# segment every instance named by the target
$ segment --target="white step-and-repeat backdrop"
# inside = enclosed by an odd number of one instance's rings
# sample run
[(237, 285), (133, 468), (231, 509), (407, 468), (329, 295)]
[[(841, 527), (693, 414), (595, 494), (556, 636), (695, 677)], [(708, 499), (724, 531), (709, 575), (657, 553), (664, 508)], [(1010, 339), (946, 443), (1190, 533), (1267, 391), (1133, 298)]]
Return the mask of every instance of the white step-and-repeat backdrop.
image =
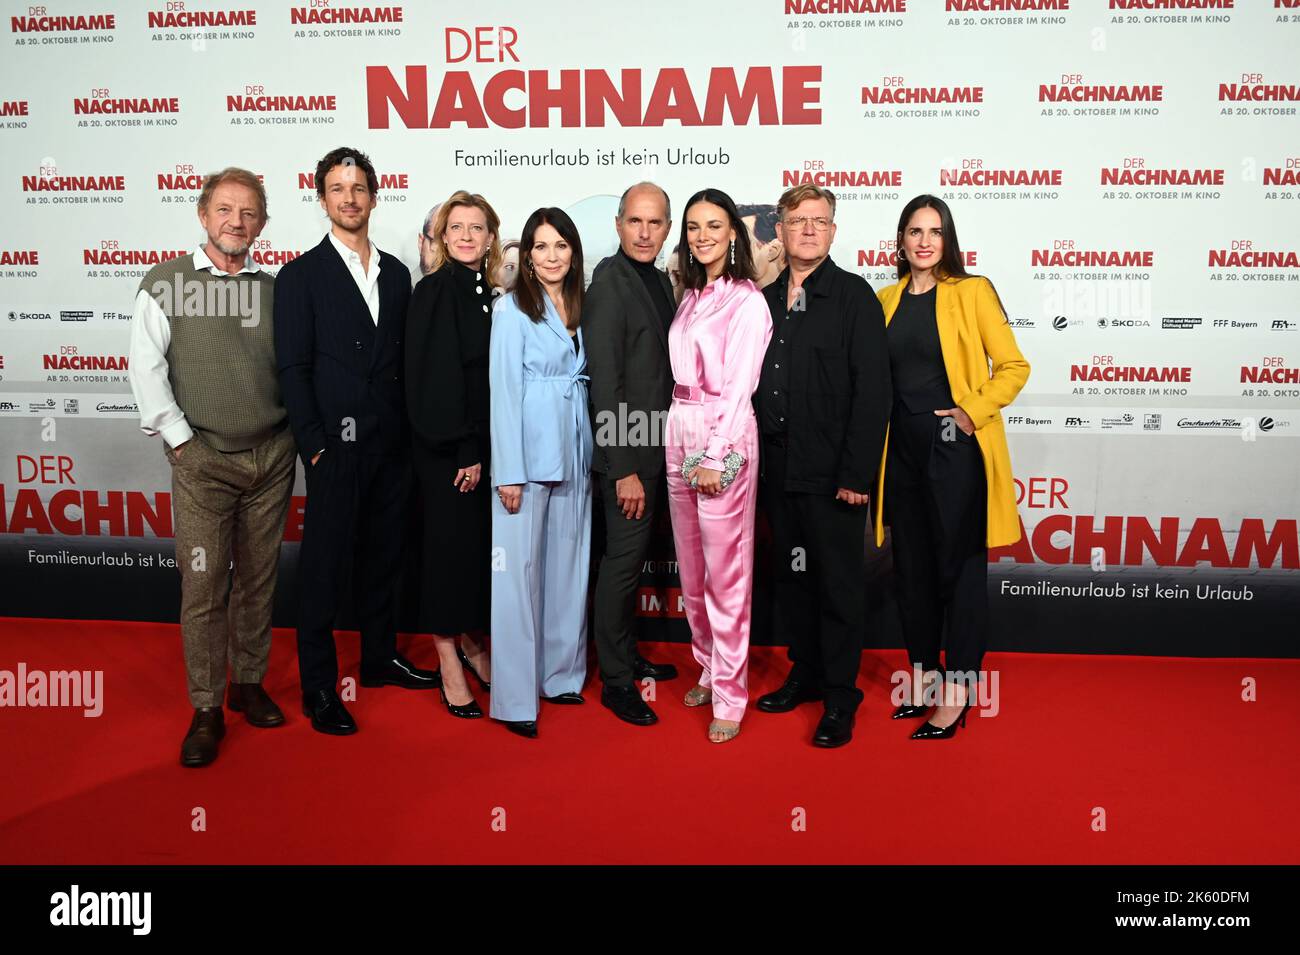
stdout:
[[(781, 260), (770, 222), (782, 188), (807, 180), (831, 187), (840, 199), (834, 258), (878, 287), (894, 280), (896, 217), (911, 196), (932, 191), (951, 203), (971, 270), (995, 281), (1033, 371), (1026, 390), (1006, 414), (1026, 538), (990, 558), (996, 647), (1203, 654), (1295, 655), (1300, 484), (1300, 64), (1300, 0), (779, 0), (568, 3), (134, 2), (60, 0), (45, 6), (4, 3), (0, 92), (0, 614), (174, 620), (177, 580), (170, 556), (170, 480), (159, 442), (140, 433), (126, 374), (129, 314), (136, 285), (152, 263), (191, 250), (201, 238), (194, 205), (203, 173), (234, 163), (263, 175), (272, 214), (254, 257), (271, 270), (318, 242), (326, 227), (311, 180), (317, 158), (341, 143), (368, 151), (383, 178), (372, 236), (418, 271), (417, 237), (429, 208), (457, 187), (485, 193), (501, 214), (508, 240), (537, 205), (565, 206), (581, 227), (590, 266), (616, 248), (612, 220), (619, 192), (634, 180), (655, 179), (679, 203), (703, 185), (725, 188), (745, 210), (773, 275)], [(682, 634), (668, 537), (647, 572), (642, 608), (650, 628)], [(301, 499), (289, 521), (278, 623), (288, 622)], [(890, 642), (887, 595), (870, 639)]]

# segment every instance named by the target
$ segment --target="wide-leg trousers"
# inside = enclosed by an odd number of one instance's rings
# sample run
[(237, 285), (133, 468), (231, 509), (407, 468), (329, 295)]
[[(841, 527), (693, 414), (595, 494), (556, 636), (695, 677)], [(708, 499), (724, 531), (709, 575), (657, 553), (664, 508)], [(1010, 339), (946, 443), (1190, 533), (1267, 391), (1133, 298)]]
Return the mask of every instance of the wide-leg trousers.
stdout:
[(977, 441), (929, 411), (914, 415), (897, 405), (891, 418), (884, 502), (891, 531), (898, 604), (910, 662), (926, 671), (939, 669), (940, 645), (946, 645), (945, 660), (948, 676), (978, 672), (987, 644), (989, 623), (986, 532), (987, 492), (983, 461)]
[(586, 675), (587, 600), (591, 534), (591, 477), (585, 468), (577, 479), (560, 482), (524, 483), (520, 511), (511, 515), (494, 493), (492, 508), (492, 581), (491, 585), (492, 681), (489, 713), (493, 719), (528, 722), (537, 718), (540, 697), (581, 691)]
[(734, 482), (717, 495), (700, 494), (685, 481), (680, 468), (685, 457), (703, 450), (715, 412), (708, 403), (697, 404), (674, 400), (668, 417), (666, 457), (669, 505), (685, 613), (692, 636), (692, 652), (701, 669), (699, 685), (712, 688), (714, 718), (740, 722), (748, 702), (747, 671), (750, 632), (754, 550), (754, 529), (758, 483), (758, 442), (756, 422), (751, 414), (733, 448), (746, 460)]

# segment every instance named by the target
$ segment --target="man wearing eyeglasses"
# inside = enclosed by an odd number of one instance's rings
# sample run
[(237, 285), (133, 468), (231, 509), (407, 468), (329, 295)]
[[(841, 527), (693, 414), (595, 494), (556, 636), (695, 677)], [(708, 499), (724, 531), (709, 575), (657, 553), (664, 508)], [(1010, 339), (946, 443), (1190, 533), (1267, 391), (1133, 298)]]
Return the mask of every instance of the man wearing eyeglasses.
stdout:
[(851, 740), (855, 712), (864, 695), (856, 687), (865, 618), (865, 545), (868, 497), (882, 453), (892, 398), (884, 315), (873, 291), (864, 278), (840, 269), (828, 255), (835, 235), (835, 196), (828, 190), (808, 182), (785, 191), (779, 202), (777, 231), (789, 264), (765, 291), (774, 326), (754, 400), (761, 434), (761, 491), (773, 536), (773, 636), (788, 643), (792, 668), (782, 688), (757, 700), (758, 709), (774, 713), (789, 712), (801, 703), (822, 700), (825, 709), (811, 742), (818, 747), (837, 747)]

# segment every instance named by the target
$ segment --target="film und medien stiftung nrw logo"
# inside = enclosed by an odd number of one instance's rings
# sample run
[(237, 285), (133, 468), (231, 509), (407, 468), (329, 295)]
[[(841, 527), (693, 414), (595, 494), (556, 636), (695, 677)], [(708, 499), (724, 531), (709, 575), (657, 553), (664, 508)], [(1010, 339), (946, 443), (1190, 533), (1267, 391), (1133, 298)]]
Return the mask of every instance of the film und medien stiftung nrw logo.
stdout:
[(151, 893), (147, 891), (83, 891), (74, 883), (68, 892), (57, 892), (51, 895), (50, 923), (54, 926), (129, 926), (134, 935), (148, 935), (151, 930)]

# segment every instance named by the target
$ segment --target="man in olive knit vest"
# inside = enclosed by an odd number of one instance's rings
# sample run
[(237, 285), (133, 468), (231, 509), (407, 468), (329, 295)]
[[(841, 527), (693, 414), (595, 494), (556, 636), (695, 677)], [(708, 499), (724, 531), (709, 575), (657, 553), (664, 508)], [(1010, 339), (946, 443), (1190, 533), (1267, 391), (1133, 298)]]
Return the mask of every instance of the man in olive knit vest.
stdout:
[(279, 389), (274, 349), (272, 278), (258, 270), (247, 252), (267, 222), (265, 191), (255, 174), (229, 167), (206, 178), (198, 202), (198, 218), (208, 237), (193, 253), (158, 265), (145, 276), (137, 295), (131, 330), (129, 375), (145, 434), (160, 435), (171, 468), (176, 554), (181, 580), (180, 622), (193, 717), (180, 753), (183, 766), (203, 766), (213, 761), (225, 731), (223, 710), (229, 661), (229, 705), (256, 727), (283, 725), (284, 715), (262, 688), (271, 646), (271, 615), (280, 548), (295, 471), (294, 445)]

